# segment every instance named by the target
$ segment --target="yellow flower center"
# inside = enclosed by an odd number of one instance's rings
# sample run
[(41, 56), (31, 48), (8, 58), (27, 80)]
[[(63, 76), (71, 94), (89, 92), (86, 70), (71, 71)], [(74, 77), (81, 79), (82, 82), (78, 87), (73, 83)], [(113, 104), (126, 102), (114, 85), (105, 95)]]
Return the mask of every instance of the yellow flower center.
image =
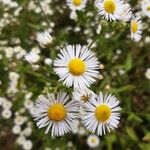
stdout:
[(53, 104), (53, 105), (49, 107), (48, 112), (48, 118), (53, 121), (57, 121), (55, 122), (60, 121), (61, 121), (65, 119), (67, 115), (67, 112), (65, 107), (61, 104)]
[(73, 0), (73, 4), (76, 6), (80, 6), (82, 2), (82, 0)]
[(85, 103), (89, 100), (89, 96), (87, 95), (82, 95), (81, 98), (81, 100), (85, 102)]
[(98, 106), (95, 111), (95, 115), (96, 119), (100, 122), (105, 122), (109, 119), (111, 115), (111, 111), (110, 107), (105, 104), (102, 104)]
[(147, 11), (150, 11), (150, 6), (148, 6), (147, 9)]
[(132, 21), (131, 24), (131, 31), (134, 33), (136, 33), (138, 29), (138, 23), (136, 21)]
[(114, 13), (116, 9), (116, 5), (114, 0), (104, 0), (104, 10), (108, 13), (114, 14), (112, 13)]
[(96, 139), (95, 138), (91, 138), (91, 142), (94, 143), (96, 142)]
[(68, 67), (70, 73), (75, 76), (79, 76), (83, 74), (85, 71), (86, 67), (84, 61), (78, 58), (75, 58), (73, 59), (69, 62)]

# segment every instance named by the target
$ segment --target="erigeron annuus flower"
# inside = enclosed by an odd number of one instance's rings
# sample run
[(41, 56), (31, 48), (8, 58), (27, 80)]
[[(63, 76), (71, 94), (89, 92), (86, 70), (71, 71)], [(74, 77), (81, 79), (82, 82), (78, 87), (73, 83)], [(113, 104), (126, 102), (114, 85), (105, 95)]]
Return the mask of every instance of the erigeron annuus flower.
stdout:
[(94, 97), (96, 97), (96, 94), (92, 91), (89, 89), (82, 89), (84, 90), (80, 89), (75, 89), (75, 91), (73, 93), (73, 100), (79, 101), (79, 103), (84, 104)]
[(114, 21), (121, 18), (121, 16), (120, 16), (122, 12), (123, 4), (122, 0), (96, 0), (95, 5), (98, 9), (98, 13), (108, 20), (114, 20)]
[(142, 6), (142, 13), (147, 16), (150, 17), (150, 1), (148, 0), (144, 1), (142, 1), (141, 6), (142, 4), (141, 8)]
[(77, 117), (78, 107), (78, 103), (75, 101), (69, 101), (68, 102), (69, 98), (66, 93), (61, 93), (61, 92), (56, 95), (56, 96), (53, 94), (48, 94), (46, 98), (44, 95), (42, 95), (40, 96), (35, 104), (35, 111), (33, 115), (33, 116), (37, 122), (37, 126), (40, 128), (47, 126), (47, 128), (45, 132), (47, 134), (51, 129), (51, 135), (54, 136), (61, 136), (71, 131), (74, 121)]
[(37, 63), (40, 59), (39, 53), (38, 55), (36, 52), (31, 51), (25, 55), (25, 60), (32, 64)]
[(100, 92), (101, 93), (97, 96), (98, 97), (87, 102), (85, 107), (84, 110), (85, 112), (82, 118), (83, 123), (86, 128), (93, 133), (98, 133), (96, 134), (101, 135), (106, 134), (106, 131), (110, 132), (112, 129), (117, 128), (118, 124), (119, 124), (120, 114), (120, 109), (119, 102), (116, 97), (109, 94), (104, 95), (104, 94)]
[(73, 11), (79, 10), (80, 11), (84, 9), (86, 5), (87, 1), (88, 0), (66, 0), (67, 2), (68, 7)]
[(135, 17), (137, 18), (132, 19), (130, 27), (131, 34), (131, 38), (135, 41), (137, 42), (141, 39), (142, 29), (142, 23), (141, 25), (142, 21), (139, 19), (141, 18)]
[(100, 143), (100, 140), (98, 136), (94, 134), (92, 134), (88, 136), (87, 141), (88, 146), (92, 148), (96, 148)]
[(37, 33), (36, 39), (42, 47), (44, 47), (52, 42), (52, 40), (53, 40), (51, 35), (46, 31), (45, 32), (41, 32)]
[(23, 144), (23, 149), (26, 150), (31, 150), (33, 146), (32, 141), (28, 140), (25, 140)]
[(63, 81), (63, 83), (69, 87), (72, 86), (75, 88), (73, 89), (77, 88), (84, 89), (88, 87), (93, 83), (95, 82), (96, 78), (98, 78), (98, 70), (99, 64), (98, 60), (93, 52), (85, 46), (77, 45), (68, 45), (60, 51), (60, 54), (58, 54), (58, 57), (54, 62), (55, 69), (54, 67), (55, 73), (59, 75), (61, 81)]

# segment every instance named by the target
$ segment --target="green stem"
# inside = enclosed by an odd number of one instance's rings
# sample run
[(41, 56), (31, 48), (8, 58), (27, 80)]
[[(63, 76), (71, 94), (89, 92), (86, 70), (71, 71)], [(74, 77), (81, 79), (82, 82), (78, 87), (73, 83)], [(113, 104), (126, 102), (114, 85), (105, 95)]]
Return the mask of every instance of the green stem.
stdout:
[(90, 49), (92, 45), (96, 42), (100, 35), (101, 35), (106, 32), (109, 28), (111, 24), (110, 23), (106, 26), (105, 30), (104, 30), (97, 35), (93, 41), (89, 44), (88, 49)]

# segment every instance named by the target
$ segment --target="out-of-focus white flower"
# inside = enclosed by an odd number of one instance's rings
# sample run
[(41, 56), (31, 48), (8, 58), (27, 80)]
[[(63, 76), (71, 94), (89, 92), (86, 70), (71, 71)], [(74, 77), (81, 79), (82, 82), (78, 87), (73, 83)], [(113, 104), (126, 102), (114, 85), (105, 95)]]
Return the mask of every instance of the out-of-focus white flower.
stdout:
[(15, 125), (14, 127), (13, 125), (12, 132), (15, 134), (19, 134), (21, 130), (21, 127), (17, 125)]
[(32, 97), (33, 93), (32, 92), (28, 92), (25, 96), (25, 99), (30, 99)]
[(45, 64), (47, 65), (51, 65), (52, 63), (52, 59), (48, 58), (47, 57), (44, 61)]
[(125, 70), (121, 69), (118, 70), (120, 71), (118, 71), (120, 75), (124, 75), (125, 74)]
[(145, 39), (145, 43), (150, 43), (150, 36), (146, 36)]
[(32, 51), (31, 51), (25, 55), (25, 60), (32, 64), (36, 63), (40, 60), (40, 56), (36, 53)]
[(10, 101), (6, 100), (4, 101), (3, 102), (3, 108), (6, 109), (10, 109), (12, 107), (12, 103)]
[(148, 68), (145, 73), (145, 77), (150, 80), (150, 68)]
[(14, 122), (15, 124), (20, 126), (24, 124), (27, 120), (27, 118), (25, 117), (23, 117), (19, 115), (15, 117), (17, 118), (14, 119)]
[(88, 146), (92, 148), (95, 148), (99, 145), (100, 141), (99, 137), (97, 135), (93, 134), (92, 134), (88, 136), (87, 141)]
[(32, 133), (32, 128), (30, 127), (26, 127), (21, 133), (21, 135), (24, 135), (26, 137), (30, 136)]
[(40, 66), (36, 64), (33, 64), (32, 67), (33, 70), (35, 71), (39, 70)]
[(17, 142), (18, 144), (23, 145), (23, 144), (26, 140), (24, 136), (20, 135), (16, 140), (16, 144)]
[(14, 55), (14, 51), (12, 47), (7, 47), (9, 48), (5, 48), (4, 51), (6, 55), (7, 58), (12, 58)]
[(96, 33), (99, 34), (100, 34), (102, 28), (101, 24), (99, 24), (96, 30)]
[(33, 103), (31, 100), (27, 99), (24, 101), (24, 104), (25, 108), (30, 109), (32, 108), (34, 104)]
[(10, 72), (9, 75), (9, 79), (13, 81), (15, 81), (19, 79), (19, 74), (18, 74), (15, 72)]
[(41, 32), (37, 33), (36, 39), (42, 47), (44, 47), (52, 42), (53, 39), (51, 35), (46, 31), (45, 32)]
[(73, 146), (72, 140), (71, 142), (70, 140), (67, 144), (68, 149), (69, 148), (72, 148)]
[(78, 132), (80, 135), (84, 135), (86, 133), (86, 129), (85, 128), (81, 126), (81, 128), (80, 126)]
[(21, 59), (26, 53), (26, 52), (22, 47), (18, 46), (17, 46), (15, 47), (14, 48), (14, 52), (17, 59)]
[(2, 117), (6, 119), (9, 119), (10, 118), (12, 114), (11, 110), (7, 109), (4, 109), (2, 112)]
[(26, 111), (24, 107), (22, 107), (22, 109), (21, 107), (17, 113), (16, 111), (16, 115), (22, 114), (26, 112), (24, 111)]
[(73, 11), (80, 10), (78, 11), (84, 10), (85, 6), (86, 6), (87, 0), (66, 0), (67, 2), (68, 7)]
[(141, 19), (137, 17), (133, 19), (132, 18), (130, 30), (131, 32), (131, 37), (134, 41), (138, 42), (141, 38), (142, 30), (142, 23), (141, 25), (142, 21), (140, 20)]
[(25, 140), (25, 142), (23, 144), (23, 148), (26, 150), (31, 150), (33, 145), (31, 141), (29, 140)]
[(2, 103), (6, 100), (5, 99), (4, 97), (0, 97), (0, 106), (4, 104)]
[(77, 20), (77, 15), (76, 11), (72, 11), (70, 14), (70, 19)]
[(142, 9), (142, 13), (150, 18), (150, 0), (142, 0), (141, 5)]

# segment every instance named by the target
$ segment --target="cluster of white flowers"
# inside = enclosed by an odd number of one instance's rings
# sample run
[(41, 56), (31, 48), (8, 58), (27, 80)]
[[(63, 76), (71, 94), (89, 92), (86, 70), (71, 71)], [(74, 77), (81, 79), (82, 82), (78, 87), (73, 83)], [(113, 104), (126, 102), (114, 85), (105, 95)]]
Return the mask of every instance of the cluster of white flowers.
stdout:
[(15, 48), (11, 47), (4, 47), (3, 49), (5, 53), (7, 58), (9, 58), (10, 61), (14, 56), (16, 59), (22, 59), (23, 57), (26, 53), (26, 52), (22, 47), (18, 46), (14, 47)]
[(25, 60), (31, 64), (33, 70), (35, 70), (35, 71), (39, 69), (39, 65), (35, 63), (38, 63), (40, 59), (40, 49), (38, 47), (34, 47), (34, 49), (33, 47), (29, 53), (26, 53), (25, 58)]
[(11, 117), (12, 113), (11, 109), (12, 105), (12, 102), (8, 100), (6, 100), (8, 99), (4, 97), (0, 97), (0, 107), (2, 107), (2, 117), (5, 119), (9, 119)]
[(32, 134), (32, 122), (30, 122), (28, 116), (25, 114), (26, 110), (31, 114), (34, 112), (32, 112), (33, 110), (33, 102), (29, 99), (32, 97), (32, 93), (31, 92), (27, 92), (25, 96), (24, 107), (22, 107), (16, 112), (15, 113), (14, 122), (14, 126), (12, 128), (12, 133), (16, 135), (17, 136), (16, 141), (17, 144), (21, 146), (25, 150), (31, 150), (33, 145), (31, 140), (29, 140), (29, 138)]
[[(97, 6), (98, 12), (104, 19), (112, 21), (120, 20), (124, 22), (126, 22), (130, 21), (131, 23), (130, 32), (131, 30), (131, 37), (134, 41), (138, 42), (141, 38), (142, 28), (140, 17), (135, 17), (132, 12), (130, 5), (122, 0), (96, 0), (95, 4), (96, 8)], [(75, 11), (78, 10), (80, 11), (84, 9), (87, 3), (87, 0), (67, 0), (67, 4), (70, 9), (72, 10), (71, 14), (71, 18), (77, 19), (77, 15)], [(145, 3), (148, 5), (150, 4)]]
[(9, 75), (10, 82), (9, 83), (9, 87), (7, 91), (7, 93), (12, 94), (16, 94), (18, 91), (17, 85), (18, 85), (19, 74), (18, 74), (15, 72), (10, 72)]

